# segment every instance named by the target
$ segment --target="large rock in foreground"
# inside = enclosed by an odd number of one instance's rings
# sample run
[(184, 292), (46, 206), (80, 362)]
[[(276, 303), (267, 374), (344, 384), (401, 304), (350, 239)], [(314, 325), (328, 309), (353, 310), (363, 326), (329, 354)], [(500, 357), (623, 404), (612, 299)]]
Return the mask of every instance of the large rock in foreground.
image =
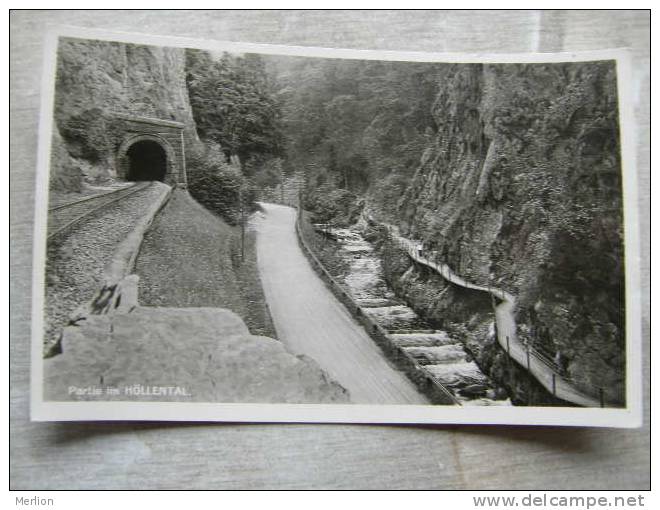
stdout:
[(280, 342), (266, 337), (252, 336), (241, 319), (231, 311), (218, 308), (168, 308), (136, 307), (129, 314), (91, 315), (64, 330), (62, 344), (63, 354), (44, 360), (44, 400), (59, 401), (82, 400), (277, 403), (348, 403), (348, 392), (333, 380), (312, 360), (290, 354)]

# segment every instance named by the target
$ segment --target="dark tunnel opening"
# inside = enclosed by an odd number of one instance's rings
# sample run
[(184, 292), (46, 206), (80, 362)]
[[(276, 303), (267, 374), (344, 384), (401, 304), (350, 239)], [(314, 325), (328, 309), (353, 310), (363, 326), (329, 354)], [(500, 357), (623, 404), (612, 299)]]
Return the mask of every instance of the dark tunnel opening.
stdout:
[(127, 152), (128, 166), (127, 181), (164, 181), (167, 169), (167, 157), (165, 151), (159, 143), (149, 140), (145, 140), (137, 142), (131, 146)]

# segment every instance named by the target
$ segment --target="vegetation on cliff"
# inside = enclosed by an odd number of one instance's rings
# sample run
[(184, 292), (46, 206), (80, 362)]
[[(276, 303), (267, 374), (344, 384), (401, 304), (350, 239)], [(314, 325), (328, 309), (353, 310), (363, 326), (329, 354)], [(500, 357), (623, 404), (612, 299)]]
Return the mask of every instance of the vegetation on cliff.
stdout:
[[(322, 222), (351, 223), (365, 203), (380, 218), (398, 224), (407, 236), (422, 240), (460, 274), (478, 283), (496, 285), (518, 295), (519, 334), (558, 361), (569, 375), (588, 388), (603, 387), (608, 400), (623, 402), (625, 347), (622, 210), (616, 78), (614, 62), (543, 64), (428, 64), (277, 58), (269, 58), (269, 66), (278, 81), (287, 149), (285, 171), (304, 170), (306, 182), (305, 206)], [(457, 305), (466, 298), (448, 290), (438, 302), (430, 303), (422, 292), (411, 292), (421, 281), (415, 277), (402, 282), (410, 298), (424, 312), (439, 319), (449, 317), (457, 324), (471, 323), (475, 341), (485, 344), (491, 313)], [(424, 283), (426, 297), (444, 288)]]
[(355, 217), (355, 209), (360, 207), (361, 197), (370, 189), (379, 190), (372, 196), (386, 207), (388, 199), (401, 196), (417, 165), (430, 135), (437, 129), (430, 107), (437, 90), (437, 66), (432, 64), (279, 57), (265, 57), (278, 86), (277, 96), (282, 104), (282, 122), (287, 150), (284, 166), (286, 173), (304, 170), (306, 178), (305, 206), (317, 215), (321, 222), (331, 220), (337, 223), (350, 223)]
[[(616, 77), (614, 62), (531, 64), (448, 64), (364, 61), (225, 54), (98, 41), (62, 39), (58, 54), (51, 178), (51, 188), (77, 192), (86, 183), (112, 179), (117, 141), (113, 136), (112, 116), (118, 112), (183, 122), (190, 194), (230, 225), (237, 225), (259, 197), (274, 197), (279, 186), (281, 200), (291, 201), (303, 181), (305, 206), (318, 221), (339, 225), (353, 223), (365, 206), (377, 217), (397, 225), (405, 236), (423, 241), (459, 274), (477, 283), (498, 286), (517, 296), (518, 334), (558, 361), (566, 372), (586, 388), (604, 387), (608, 401), (625, 401), (625, 342), (623, 230)], [(492, 362), (495, 372), (501, 357), (487, 335), (493, 317), (487, 306), (455, 290), (383, 248), (384, 265), (399, 290), (422, 315), (465, 330), (465, 339), (486, 365)]]
[(399, 204), (401, 224), (411, 237), (422, 238), (429, 247), (438, 250), (454, 270), (479, 282), (504, 287), (518, 295), (519, 333), (562, 363), (569, 375), (584, 383), (585, 388), (604, 387), (609, 400), (623, 401), (625, 374), (621, 179), (615, 70), (612, 62), (566, 64), (446, 66), (441, 77), (443, 86), (432, 109), (440, 129), (423, 156), (420, 167)]
[(186, 81), (198, 134), (203, 142), (203, 146), (189, 157), (189, 188), (194, 197), (229, 223), (235, 225), (246, 212), (254, 209), (254, 202), (259, 190), (277, 185), (281, 180), (281, 163), (280, 156), (284, 153), (279, 104), (273, 92), (271, 81), (260, 56), (252, 54), (236, 56), (225, 53), (220, 56), (201, 50), (187, 49), (186, 54)]
[(203, 140), (217, 142), (228, 157), (232, 155), (238, 156), (242, 162), (246, 162), (252, 157), (259, 155), (277, 156), (282, 154), (282, 134), (279, 124), (279, 106), (272, 92), (272, 86), (263, 61), (259, 55), (251, 54), (236, 56), (225, 53), (217, 57), (206, 51), (189, 49), (186, 52), (186, 80), (198, 133)]

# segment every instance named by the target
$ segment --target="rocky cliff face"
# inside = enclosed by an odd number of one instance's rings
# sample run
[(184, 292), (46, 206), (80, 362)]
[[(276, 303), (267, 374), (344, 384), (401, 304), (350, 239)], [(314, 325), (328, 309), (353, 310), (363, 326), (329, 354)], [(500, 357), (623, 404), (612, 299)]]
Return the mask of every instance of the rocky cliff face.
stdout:
[[(517, 316), (520, 334), (563, 364), (570, 375), (586, 387), (603, 386), (608, 399), (624, 402), (625, 346), (621, 183), (616, 84), (614, 62), (519, 65), (448, 65), (442, 72), (433, 112), (439, 130), (425, 151), (416, 174), (399, 205), (399, 224), (408, 237), (423, 239), (428, 249), (437, 250), (456, 272), (478, 283), (498, 286), (518, 296)], [(445, 292), (426, 313), (469, 325), (470, 337), (485, 364), (497, 364), (495, 349), (489, 349), (485, 324), (493, 320), (486, 306), (467, 307), (455, 290)], [(416, 293), (419, 307), (430, 306), (415, 289), (427, 277), (415, 270), (399, 283), (412, 300)], [(392, 263), (390, 276), (401, 277)]]
[(289, 353), (280, 342), (267, 337), (251, 335), (240, 317), (228, 310), (219, 308), (165, 308), (136, 306), (127, 313), (90, 315), (78, 325), (64, 328), (62, 344), (63, 353), (44, 362), (44, 396), (46, 400), (65, 401), (164, 401), (242, 403), (349, 403), (349, 393), (322, 370), (314, 360)]
[(97, 182), (112, 178), (114, 171), (112, 161), (114, 151), (119, 143), (114, 133), (112, 116), (117, 113), (177, 121), (185, 124), (184, 134), (187, 146), (196, 145), (198, 141), (185, 82), (185, 54), (183, 49), (169, 48), (100, 41), (64, 38), (59, 41), (55, 98), (55, 127), (51, 175), (51, 188), (72, 191), (84, 181)]

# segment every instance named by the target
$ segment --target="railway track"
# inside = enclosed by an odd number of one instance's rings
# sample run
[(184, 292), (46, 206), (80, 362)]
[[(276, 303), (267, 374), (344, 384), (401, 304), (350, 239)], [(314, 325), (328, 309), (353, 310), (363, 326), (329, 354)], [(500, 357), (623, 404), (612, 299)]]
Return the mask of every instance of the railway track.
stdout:
[(96, 213), (111, 205), (116, 203), (150, 186), (152, 182), (138, 182), (131, 186), (122, 188), (106, 193), (96, 195), (57, 205), (49, 208), (48, 215), (48, 228), (47, 241), (50, 243), (61, 237), (77, 225), (89, 218)]

